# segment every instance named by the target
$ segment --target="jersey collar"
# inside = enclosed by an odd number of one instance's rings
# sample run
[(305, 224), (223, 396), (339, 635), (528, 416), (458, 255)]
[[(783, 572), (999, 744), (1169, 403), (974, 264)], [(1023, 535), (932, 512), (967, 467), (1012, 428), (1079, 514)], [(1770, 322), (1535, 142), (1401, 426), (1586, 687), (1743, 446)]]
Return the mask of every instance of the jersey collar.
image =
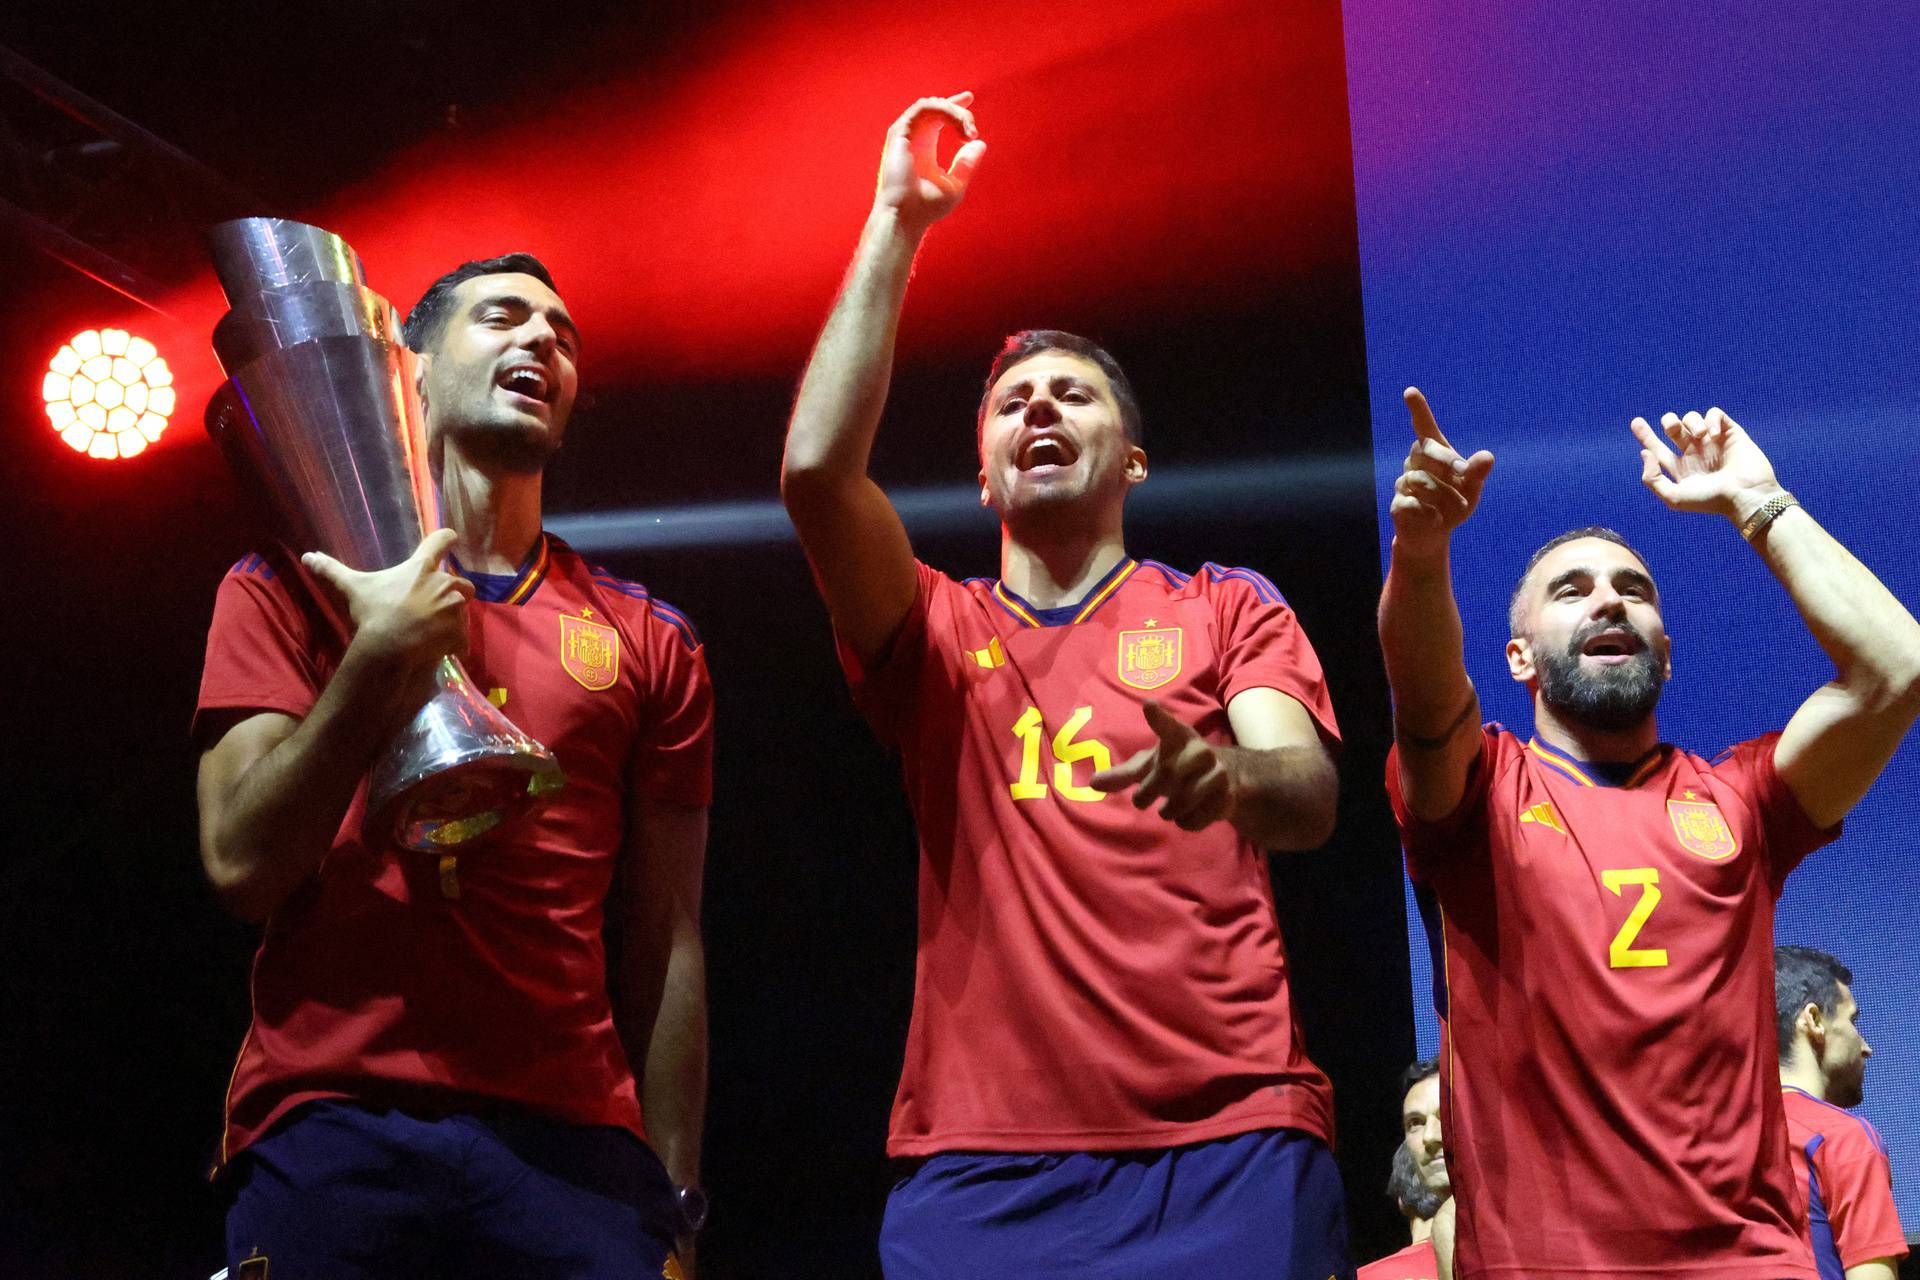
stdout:
[(1084, 621), (1112, 596), (1138, 566), (1139, 562), (1125, 557), (1078, 602), (1044, 610), (1034, 606), (1006, 587), (1003, 581), (995, 580), (992, 589), (993, 598), (1011, 615), (1027, 627), (1047, 627), (1072, 624)]
[(1630, 788), (1636, 787), (1658, 771), (1665, 758), (1667, 744), (1658, 744), (1637, 760), (1626, 764), (1585, 762), (1543, 744), (1536, 738), (1528, 740), (1527, 749), (1541, 762), (1580, 786)]
[(477, 599), (483, 602), (522, 605), (530, 598), (546, 575), (551, 562), (550, 535), (542, 532), (526, 559), (514, 574), (483, 574), (468, 570), (449, 552), (448, 559), (453, 569), (475, 585)]

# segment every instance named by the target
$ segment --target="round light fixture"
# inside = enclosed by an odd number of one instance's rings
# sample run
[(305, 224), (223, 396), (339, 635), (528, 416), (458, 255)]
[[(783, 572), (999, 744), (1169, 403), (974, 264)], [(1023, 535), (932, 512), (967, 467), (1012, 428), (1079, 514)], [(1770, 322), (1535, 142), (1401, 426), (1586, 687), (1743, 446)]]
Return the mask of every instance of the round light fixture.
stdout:
[(172, 373), (152, 343), (124, 329), (84, 330), (62, 346), (51, 360), (42, 388), (45, 410), (55, 432), (73, 449), (99, 459), (132, 458), (160, 438), (176, 405)]

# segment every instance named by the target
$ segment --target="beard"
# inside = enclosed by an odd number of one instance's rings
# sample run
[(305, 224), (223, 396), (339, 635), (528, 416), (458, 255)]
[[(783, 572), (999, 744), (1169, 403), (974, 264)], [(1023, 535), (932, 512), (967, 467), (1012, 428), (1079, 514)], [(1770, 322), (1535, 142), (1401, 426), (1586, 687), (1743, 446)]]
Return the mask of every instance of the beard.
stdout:
[[(1403, 1142), (1395, 1151), (1387, 1193), (1402, 1207), (1403, 1212), (1423, 1220), (1432, 1218), (1451, 1195), (1445, 1166), (1437, 1155), (1432, 1163), (1424, 1167), (1411, 1150)], [(1444, 1185), (1436, 1187), (1428, 1181), (1428, 1170)]]
[[(1561, 651), (1544, 650), (1539, 657), (1540, 690), (1546, 704), (1567, 719), (1598, 731), (1620, 731), (1636, 727), (1652, 714), (1661, 691), (1662, 671), (1658, 655), (1633, 628), (1617, 621), (1581, 628)], [(1627, 662), (1589, 671), (1582, 666), (1582, 648), (1594, 635), (1607, 630), (1625, 630), (1641, 641), (1641, 647)]]
[(460, 452), (473, 462), (514, 474), (533, 475), (543, 472), (558, 448), (557, 441), (544, 429), (515, 420), (503, 421), (497, 418), (448, 427), (444, 435), (458, 440)]
[(1852, 1062), (1839, 1066), (1830, 1072), (1826, 1081), (1825, 1100), (1838, 1107), (1851, 1108), (1858, 1106), (1864, 1098), (1864, 1058), (1855, 1058)]

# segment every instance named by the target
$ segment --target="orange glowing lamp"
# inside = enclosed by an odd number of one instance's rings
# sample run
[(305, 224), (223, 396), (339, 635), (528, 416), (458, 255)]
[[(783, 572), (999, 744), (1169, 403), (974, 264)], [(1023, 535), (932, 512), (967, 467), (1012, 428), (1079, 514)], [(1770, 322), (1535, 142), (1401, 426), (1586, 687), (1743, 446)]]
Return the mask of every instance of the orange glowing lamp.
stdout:
[(176, 405), (172, 373), (152, 343), (123, 329), (85, 330), (63, 345), (51, 360), (42, 390), (46, 413), (55, 432), (70, 447), (93, 458), (108, 460), (134, 457), (160, 438)]

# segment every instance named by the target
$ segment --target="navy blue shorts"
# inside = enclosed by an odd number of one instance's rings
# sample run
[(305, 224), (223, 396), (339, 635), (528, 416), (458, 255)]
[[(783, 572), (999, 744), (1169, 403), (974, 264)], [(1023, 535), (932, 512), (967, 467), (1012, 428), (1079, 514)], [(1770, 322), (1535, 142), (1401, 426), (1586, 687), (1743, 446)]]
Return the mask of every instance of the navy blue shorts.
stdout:
[(425, 1117), (331, 1102), (309, 1104), (240, 1154), (231, 1168), (236, 1195), (226, 1220), (227, 1260), (233, 1277), (260, 1273), (242, 1266), (251, 1257), (265, 1258), (271, 1280), (368, 1280), (390, 1277), (541, 1277), (662, 1277), (677, 1221), (671, 1183), (657, 1157), (636, 1136), (620, 1128), (571, 1126), (525, 1113)]
[(1294, 1130), (1261, 1130), (1196, 1145), (1140, 1152), (1024, 1154), (939, 1154), (895, 1186), (889, 1198), (879, 1248), (887, 1280), (954, 1280), (1017, 1275), (1026, 1280), (1166, 1280), (1170, 1277), (1206, 1277), (1211, 1280), (1324, 1280), (1354, 1276), (1348, 1254), (1343, 1187), (1334, 1159), (1321, 1140)]

